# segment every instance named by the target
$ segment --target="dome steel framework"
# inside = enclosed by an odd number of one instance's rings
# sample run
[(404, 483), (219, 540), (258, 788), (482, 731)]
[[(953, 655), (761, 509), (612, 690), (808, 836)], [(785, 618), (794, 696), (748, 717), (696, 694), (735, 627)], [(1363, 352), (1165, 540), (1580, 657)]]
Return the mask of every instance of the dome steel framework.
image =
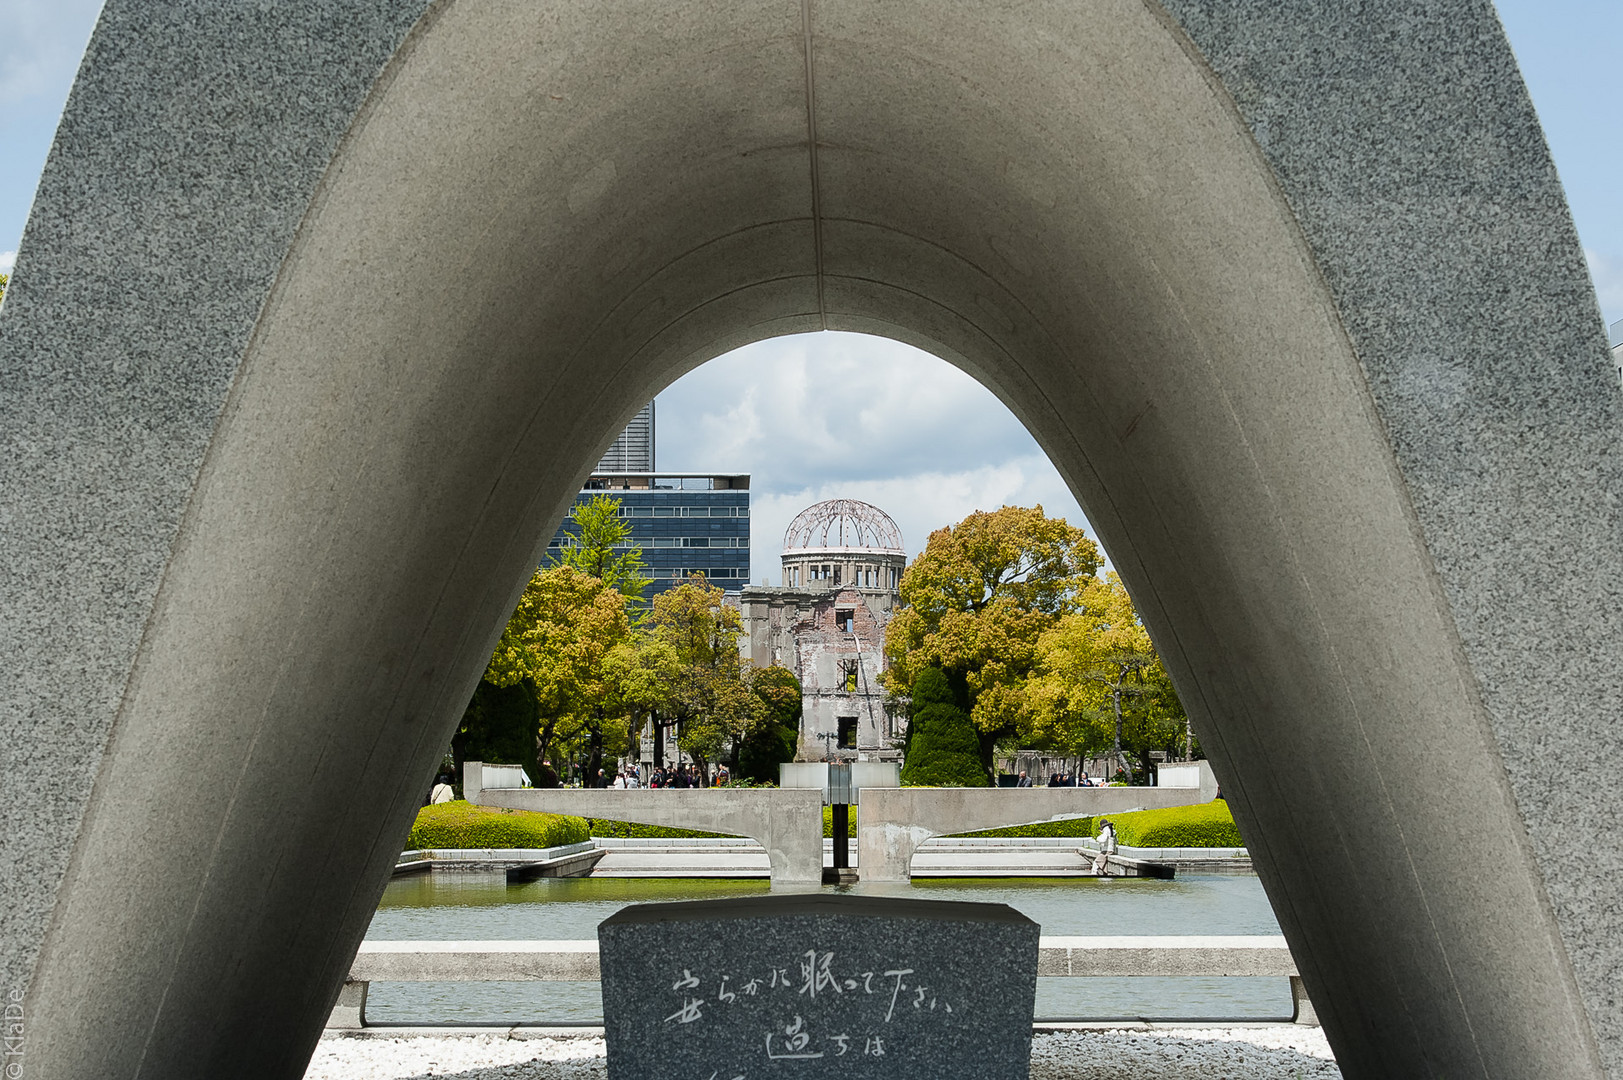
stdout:
[(905, 555), (901, 532), (893, 519), (877, 507), (859, 500), (835, 499), (817, 503), (798, 514), (785, 532), (783, 551), (822, 549), (858, 549)]

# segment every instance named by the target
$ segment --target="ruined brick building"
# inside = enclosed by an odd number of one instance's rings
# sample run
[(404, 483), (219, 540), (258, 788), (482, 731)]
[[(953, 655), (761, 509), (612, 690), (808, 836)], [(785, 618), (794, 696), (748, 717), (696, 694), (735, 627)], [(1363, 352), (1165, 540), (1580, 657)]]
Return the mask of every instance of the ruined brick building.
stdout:
[(884, 632), (895, 605), (906, 556), (898, 526), (884, 511), (864, 502), (840, 499), (821, 502), (801, 512), (786, 531), (782, 556), (782, 587), (745, 586), (739, 600), (746, 636), (744, 650), (757, 667), (777, 663), (793, 671), (802, 684), (803, 702), (799, 758), (822, 761), (825, 756), (848, 759), (897, 760), (901, 755), (893, 747), (905, 722), (888, 715), (879, 676), (884, 667)]

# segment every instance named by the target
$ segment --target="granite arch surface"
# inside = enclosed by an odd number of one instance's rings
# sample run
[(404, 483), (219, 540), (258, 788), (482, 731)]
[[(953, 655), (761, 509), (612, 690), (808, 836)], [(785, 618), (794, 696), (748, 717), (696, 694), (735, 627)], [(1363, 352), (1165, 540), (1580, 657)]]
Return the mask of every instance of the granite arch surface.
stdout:
[(233, 6), (108, 0), (62, 121), (0, 314), (0, 605), (4, 857), (3, 978), (27, 1002), (27, 1076), (299, 1076), (438, 756), (524, 578), (591, 461), (637, 407), (682, 372), (749, 339), (826, 328), (865, 330), (916, 342), (981, 377), (1032, 430), (1088, 509), (1160, 644), (1221, 778), (1346, 1075), (1623, 1077), (1623, 920), (1609, 884), (1623, 868), (1613, 720), (1623, 702), (1618, 390), (1577, 238), (1510, 50), (1487, 2), (1281, 5), (1260, 0), (1131, 0), (996, 7), (816, 0), (621, 5), (399, 0)]

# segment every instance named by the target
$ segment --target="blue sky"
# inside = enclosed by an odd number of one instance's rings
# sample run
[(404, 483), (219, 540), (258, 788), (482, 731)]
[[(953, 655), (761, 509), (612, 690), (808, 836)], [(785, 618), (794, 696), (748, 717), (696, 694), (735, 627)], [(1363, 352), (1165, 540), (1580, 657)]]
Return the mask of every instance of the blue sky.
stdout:
[[(765, 341), (706, 365), (667, 389), (659, 398), (659, 462), (666, 469), (746, 471), (753, 473), (754, 576), (776, 578), (778, 540), (792, 515), (814, 499), (838, 496), (868, 499), (896, 516), (911, 551), (920, 550), (929, 530), (956, 521), (971, 509), (1041, 501), (1049, 511), (1082, 522), (1081, 511), (1030, 435), (985, 388), (938, 360), (898, 343), (849, 335), (818, 335)], [(1607, 322), (1623, 318), (1623, 0), (1503, 0), (1498, 8), (1540, 116), (1570, 203)], [(55, 125), (100, 6), (99, 0), (0, 0), (0, 273), (10, 269)], [(861, 387), (862, 411), (807, 389), (829, 381)]]

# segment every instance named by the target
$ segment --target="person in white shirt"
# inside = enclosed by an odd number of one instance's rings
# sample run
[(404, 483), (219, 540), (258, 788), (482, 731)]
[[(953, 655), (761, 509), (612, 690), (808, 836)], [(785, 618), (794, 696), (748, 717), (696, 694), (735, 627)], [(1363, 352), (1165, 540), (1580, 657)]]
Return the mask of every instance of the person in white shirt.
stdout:
[(620, 771), (617, 775), (612, 785), (616, 789), (627, 789), (627, 779), (624, 771)]
[(1108, 856), (1115, 853), (1117, 849), (1116, 836), (1114, 825), (1107, 819), (1101, 819), (1098, 837), (1098, 850), (1093, 866), (1094, 876), (1108, 876)]

